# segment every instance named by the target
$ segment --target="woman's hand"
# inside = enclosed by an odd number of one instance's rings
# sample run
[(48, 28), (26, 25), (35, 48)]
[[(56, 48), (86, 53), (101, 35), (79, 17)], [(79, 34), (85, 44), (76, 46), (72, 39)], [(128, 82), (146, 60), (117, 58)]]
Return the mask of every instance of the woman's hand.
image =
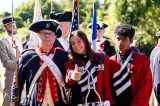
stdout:
[(81, 72), (78, 71), (78, 66), (79, 65), (75, 64), (75, 68), (73, 72), (71, 74), (71, 79), (77, 81), (79, 81), (81, 78)]

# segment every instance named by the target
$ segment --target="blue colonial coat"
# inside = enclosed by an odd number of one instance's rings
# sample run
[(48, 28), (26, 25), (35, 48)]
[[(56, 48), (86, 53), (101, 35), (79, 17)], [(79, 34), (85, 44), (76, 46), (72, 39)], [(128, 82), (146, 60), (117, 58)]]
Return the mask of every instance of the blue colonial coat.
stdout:
[[(35, 50), (30, 50), (26, 51), (21, 55), (19, 63), (19, 98), (21, 98), (21, 96), (24, 84), (26, 83), (26, 96), (23, 102), (24, 105), (35, 106), (40, 106), (43, 104), (41, 103), (36, 101), (36, 97), (37, 93), (39, 78), (36, 82), (33, 88), (33, 89), (28, 105), (27, 102), (27, 93), (28, 95), (30, 85), (35, 75), (39, 69), (40, 67), (40, 58), (36, 52)], [(57, 49), (53, 58), (56, 65), (57, 65), (61, 72), (64, 77), (66, 75), (65, 66), (64, 66), (66, 59), (67, 61), (68, 56), (67, 52), (63, 51), (65, 50)], [(55, 102), (55, 106), (65, 106), (65, 103), (63, 102), (59, 87), (58, 85), (58, 94), (59, 100), (56, 104)], [(15, 92), (15, 76), (14, 79), (12, 86), (11, 97), (12, 102), (14, 102)]]

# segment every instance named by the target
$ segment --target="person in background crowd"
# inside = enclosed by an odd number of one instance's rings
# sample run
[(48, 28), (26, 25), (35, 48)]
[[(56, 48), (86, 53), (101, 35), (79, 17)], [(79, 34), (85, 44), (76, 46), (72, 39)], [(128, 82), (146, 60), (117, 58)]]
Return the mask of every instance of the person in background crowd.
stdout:
[(23, 50), (28, 49), (29, 45), (29, 42), (28, 42), (30, 38), (30, 35), (26, 35), (25, 39), (26, 41), (22, 44), (23, 48)]
[(140, 53), (140, 50), (138, 49), (139, 45), (139, 40), (136, 38), (134, 38), (131, 45), (130, 44), (131, 49), (138, 53)]
[(18, 58), (20, 54), (20, 50), (19, 46), (20, 47), (18, 43), (17, 39), (15, 35), (17, 32), (16, 25), (16, 21), (14, 21), (14, 17), (9, 16), (2, 19), (3, 30), (4, 30), (6, 34), (5, 35), (0, 41), (0, 58), (4, 68), (5, 68), (4, 77), (2, 84), (3, 94), (3, 101), (2, 106), (9, 106), (10, 104), (11, 88), (11, 86), (15, 70), (16, 70), (16, 58)]
[(67, 84), (71, 85), (73, 89), (72, 90), (72, 99), (71, 106), (83, 105), (88, 106), (111, 106), (115, 104), (115, 103), (111, 94), (111, 89), (109, 73), (109, 57), (106, 55), (102, 53), (96, 53), (92, 50), (89, 42), (86, 35), (83, 31), (78, 30), (73, 32), (72, 32), (69, 39), (71, 51), (72, 60), (71, 62), (75, 64), (75, 68), (76, 69), (72, 70), (71, 69), (67, 71), (67, 76), (66, 78)]
[(160, 51), (160, 32), (159, 30), (156, 34), (156, 35), (158, 39), (157, 43), (155, 47), (151, 52), (150, 57), (150, 61), (151, 61), (150, 65), (152, 72), (154, 69), (154, 65), (153, 61), (157, 52)]
[(130, 45), (135, 34), (135, 31), (131, 25), (127, 24), (119, 24), (115, 29), (115, 36), (116, 40), (115, 40), (118, 51), (117, 54), (111, 57), (110, 58), (110, 63), (111, 81), (114, 93), (113, 91), (113, 93), (116, 100), (117, 106), (149, 106), (149, 102), (152, 90), (152, 76), (150, 68), (150, 63), (149, 58), (132, 50), (130, 47)]
[[(113, 56), (116, 52), (114, 46), (112, 44), (111, 40), (107, 37), (104, 36), (105, 32), (105, 28), (109, 27), (108, 26), (108, 25), (104, 23), (99, 21), (98, 23), (97, 21), (97, 48), (98, 52), (103, 52), (109, 56)], [(88, 28), (92, 28), (92, 24), (90, 24), (89, 23)]]
[(154, 102), (154, 106), (160, 106), (157, 104), (160, 104), (160, 70), (159, 72), (160, 68), (160, 32), (159, 30), (156, 34), (156, 36), (158, 39), (157, 45), (155, 47), (151, 52), (150, 57), (150, 62), (151, 60), (150, 65), (153, 75), (153, 92), (154, 90), (152, 97), (153, 95), (153, 101), (151, 102)]
[(69, 43), (67, 39), (69, 34), (70, 34), (70, 26), (72, 18), (72, 12), (68, 11), (65, 11), (67, 12), (54, 14), (52, 12), (50, 15), (50, 19), (53, 19), (58, 21), (59, 23), (60, 21), (60, 26), (62, 30), (62, 35), (59, 39), (58, 37), (54, 44), (55, 47), (60, 47), (64, 49), (66, 51), (70, 50), (69, 49)]
[[(38, 21), (33, 23), (29, 26), (29, 30), (33, 31), (38, 34), (37, 35), (40, 40), (40, 43), (38, 47), (34, 50), (29, 49), (23, 52), (20, 58), (19, 67), (19, 97), (21, 105), (28, 106), (66, 106), (65, 92), (65, 83), (64, 79), (66, 75), (65, 62), (67, 61), (68, 57), (68, 53), (62, 49), (60, 48), (56, 48), (53, 46), (57, 37), (58, 39), (62, 34), (62, 32), (57, 21), (53, 20), (41, 20), (43, 21)], [(14, 76), (14, 80), (12, 86), (12, 93), (11, 97), (12, 103), (10, 104), (14, 105), (15, 99), (15, 80), (16, 76)], [(26, 97), (22, 100), (21, 101), (21, 96), (24, 85), (26, 85)]]

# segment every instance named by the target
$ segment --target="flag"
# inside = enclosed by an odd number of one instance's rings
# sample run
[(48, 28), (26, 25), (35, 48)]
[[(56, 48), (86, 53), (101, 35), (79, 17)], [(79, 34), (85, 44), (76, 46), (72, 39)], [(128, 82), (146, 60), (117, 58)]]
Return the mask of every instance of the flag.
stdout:
[[(44, 19), (42, 17), (41, 8), (39, 0), (36, 0), (34, 9), (34, 13), (33, 22), (34, 22)], [(29, 43), (29, 48), (36, 48), (38, 46), (39, 42), (39, 40), (35, 32), (31, 31)]]
[(55, 8), (54, 7), (53, 2), (51, 2), (51, 13), (56, 14)]
[(93, 10), (92, 23), (92, 47), (95, 52), (97, 52), (97, 43), (96, 45), (97, 41), (96, 43), (97, 33), (97, 25), (96, 12), (96, 4), (94, 0), (93, 6)]
[(73, 4), (74, 4), (73, 10), (72, 15), (73, 13), (72, 17), (73, 15), (72, 22), (70, 32), (75, 31), (73, 30), (78, 30), (79, 28), (79, 0), (74, 0)]
[(56, 14), (55, 9), (56, 8), (52, 7), (52, 13), (55, 14)]

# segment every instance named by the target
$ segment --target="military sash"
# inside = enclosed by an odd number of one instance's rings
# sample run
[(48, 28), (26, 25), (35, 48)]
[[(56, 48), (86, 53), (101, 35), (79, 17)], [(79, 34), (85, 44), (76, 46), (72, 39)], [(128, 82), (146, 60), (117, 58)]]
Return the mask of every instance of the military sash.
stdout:
[(64, 40), (66, 39), (59, 37), (61, 38), (57, 38), (57, 39), (60, 43), (66, 52), (67, 51), (69, 50), (69, 42), (68, 44), (67, 40)]
[[(82, 68), (79, 70), (82, 74), (80, 81), (78, 81), (78, 83), (81, 87), (81, 91), (83, 92), (87, 90), (88, 88), (88, 74), (92, 74), (90, 75), (93, 76), (94, 81), (93, 79), (92, 81), (90, 77), (90, 81), (89, 84), (92, 85), (94, 85), (92, 84), (97, 82), (97, 77), (96, 77), (98, 73), (98, 70), (96, 69), (92, 70), (91, 69), (92, 66), (91, 65), (90, 61), (88, 61), (85, 67), (85, 68)], [(86, 71), (89, 70), (91, 70), (91, 72), (90, 73)], [(88, 69), (86, 70), (84, 69)]]
[[(44, 62), (35, 75), (33, 79), (29, 88), (29, 91), (27, 97), (28, 97), (28, 101), (29, 101), (33, 88), (35, 83), (38, 79), (40, 75), (43, 71), (47, 65), (47, 64), (48, 63)], [(49, 58), (53, 58), (53, 56), (55, 55), (51, 54), (50, 53)]]
[(63, 101), (66, 102), (64, 98), (65, 98), (64, 95), (65, 92), (66, 94), (65, 86), (64, 88), (65, 85), (63, 77), (61, 73), (61, 72), (57, 66), (52, 60), (52, 59), (54, 56), (54, 54), (50, 54), (49, 56), (43, 55), (38, 54), (40, 57), (44, 62), (39, 69), (33, 79), (29, 88), (29, 92), (27, 96), (28, 97), (28, 101), (29, 101), (32, 91), (36, 81), (37, 81), (39, 77), (46, 67), (48, 66), (51, 71), (55, 77), (59, 85)]
[[(81, 87), (81, 91), (83, 95), (85, 98), (85, 102), (84, 104), (80, 104), (77, 106), (81, 105), (82, 106), (110, 106), (110, 102), (107, 100), (103, 102), (101, 99), (100, 95), (99, 94), (96, 90), (97, 76), (99, 70), (104, 70), (104, 64), (103, 66), (104, 58), (104, 54), (101, 54), (100, 57), (100, 64), (97, 66), (91, 66), (93, 65), (89, 62), (91, 61), (88, 61), (85, 67), (79, 67), (79, 70), (82, 74), (80, 81), (78, 81), (78, 83)], [(97, 98), (98, 96), (99, 100)]]
[[(130, 53), (130, 54), (127, 58), (125, 62), (123, 64), (122, 63), (121, 61), (118, 62), (121, 62), (120, 64), (122, 64), (121, 66), (121, 69), (120, 67), (119, 71), (116, 72), (113, 76), (113, 87), (115, 88), (116, 92), (116, 96), (118, 96), (123, 92), (129, 87), (131, 86), (131, 82), (129, 74), (130, 69), (129, 71), (128, 68), (129, 70), (128, 66), (130, 65), (129, 61), (131, 60), (132, 53)], [(124, 69), (127, 68), (127, 71)]]

